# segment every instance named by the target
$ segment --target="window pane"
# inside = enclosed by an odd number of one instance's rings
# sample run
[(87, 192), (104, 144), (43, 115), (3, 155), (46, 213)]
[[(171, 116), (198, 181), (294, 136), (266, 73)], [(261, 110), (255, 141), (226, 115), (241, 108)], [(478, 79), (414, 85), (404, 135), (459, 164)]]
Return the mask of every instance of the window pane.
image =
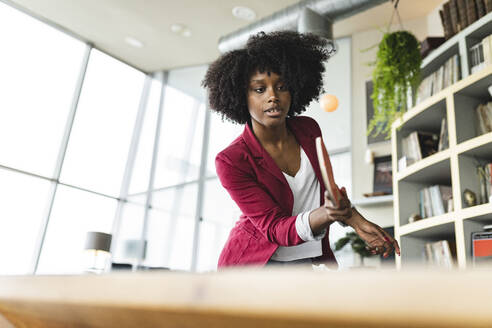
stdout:
[(129, 203), (125, 203), (122, 210), (121, 219), (117, 240), (113, 239), (114, 246), (113, 262), (126, 263), (132, 264), (137, 259), (134, 254), (130, 254), (128, 247), (130, 243), (135, 244), (135, 241), (140, 241), (143, 226), (144, 210), (146, 207)]
[(171, 87), (166, 87), (158, 157), (156, 173), (154, 184), (155, 189), (173, 185), (184, 182), (198, 179), (203, 132), (204, 116), (205, 118), (204, 106), (200, 106), (200, 103), (193, 98)]
[(215, 158), (217, 154), (225, 148), (237, 138), (242, 133), (244, 129), (244, 125), (234, 124), (228, 121), (222, 121), (220, 115), (214, 112), (211, 116), (210, 127), (210, 133), (208, 150), (207, 171), (207, 176), (216, 176), (215, 162)]
[(162, 82), (153, 78), (147, 103), (147, 107), (141, 133), (137, 152), (129, 189), (129, 194), (145, 193), (148, 187), (152, 159), (156, 125), (162, 86)]
[(0, 169), (0, 199), (2, 204), (0, 208), (0, 274), (25, 274), (30, 273), (35, 247), (35, 243), (38, 237), (49, 196), (50, 182), (40, 179), (2, 169)]
[(199, 251), (197, 266), (197, 271), (201, 272), (206, 271), (216, 271), (220, 253), (228, 237), (231, 227), (227, 226), (211, 221), (202, 221), (200, 230)]
[(149, 266), (168, 267), (172, 269), (190, 270), (192, 253), (195, 213), (196, 208), (197, 184), (195, 183), (177, 188), (173, 188), (154, 193), (153, 196), (159, 205), (155, 210), (151, 211), (149, 218), (147, 234), (148, 245), (147, 252), (147, 257), (144, 264)]
[(118, 196), (120, 189), (141, 94), (144, 80), (144, 74), (96, 50), (92, 50), (85, 80), (62, 172), (61, 181), (66, 183), (113, 196)]
[[(232, 227), (234, 223), (238, 220), (241, 213), (240, 209), (232, 199), (227, 191), (222, 186), (218, 178), (208, 179), (205, 183), (203, 214), (203, 219), (209, 221), (213, 221), (221, 224), (227, 227)], [(220, 203), (220, 207), (216, 205)]]
[(71, 104), (85, 49), (85, 44), (0, 2), (0, 24), (2, 48), (0, 52), (0, 88), (1, 92), (0, 103), (0, 164), (45, 176), (52, 176), (57, 156)]
[(80, 273), (82, 269), (82, 260), (83, 250), (87, 231), (95, 231), (107, 233), (111, 233), (112, 223), (114, 218), (116, 207), (116, 200), (72, 188), (59, 185), (57, 190), (48, 228), (43, 247), (37, 273), (43, 274), (52, 273), (60, 274), (73, 273)]
[(200, 232), (198, 259), (197, 270), (202, 271), (216, 270), (219, 255), (235, 222), (238, 220), (241, 213), (238, 207), (227, 192), (222, 186), (218, 178), (205, 181), (203, 215), (203, 219)]

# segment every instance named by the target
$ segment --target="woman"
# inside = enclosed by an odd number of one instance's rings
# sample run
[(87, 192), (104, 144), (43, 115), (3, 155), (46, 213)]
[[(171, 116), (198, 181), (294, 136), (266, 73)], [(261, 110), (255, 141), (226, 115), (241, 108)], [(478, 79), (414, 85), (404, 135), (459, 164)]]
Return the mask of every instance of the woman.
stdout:
[(335, 208), (329, 199), (322, 182), (315, 146), (315, 138), (321, 135), (321, 130), (313, 119), (297, 115), (306, 110), (306, 106), (322, 92), (323, 62), (328, 59), (325, 40), (314, 35), (286, 31), (267, 34), (261, 33), (250, 38), (245, 48), (225, 53), (209, 67), (203, 83), (208, 90), (210, 107), (228, 120), (245, 125), (244, 133), (216, 156), (216, 168), (220, 181), (243, 213), (231, 232), (219, 259), (218, 267), (241, 265), (251, 265), (336, 262), (329, 245), (329, 226), (336, 221), (349, 225), (364, 239), (372, 253), (387, 256), (394, 250), (399, 254), (398, 243), (378, 226), (364, 219), (350, 204), (344, 188), (341, 189), (343, 197), (340, 207)]

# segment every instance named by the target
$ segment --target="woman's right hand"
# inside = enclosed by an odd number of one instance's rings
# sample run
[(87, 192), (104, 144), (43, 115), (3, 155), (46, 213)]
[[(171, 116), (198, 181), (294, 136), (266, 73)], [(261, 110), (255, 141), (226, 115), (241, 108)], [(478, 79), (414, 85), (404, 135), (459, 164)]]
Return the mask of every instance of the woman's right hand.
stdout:
[(351, 204), (348, 198), (346, 193), (345, 188), (340, 189), (341, 195), (340, 206), (335, 208), (329, 197), (328, 191), (325, 191), (324, 198), (324, 202), (322, 206), (312, 211), (309, 216), (309, 220), (311, 229), (314, 235), (317, 235), (321, 233), (331, 224), (336, 221), (344, 221), (348, 219), (352, 216), (352, 211)]
[(336, 221), (344, 221), (348, 219), (352, 216), (352, 212), (351, 203), (347, 196), (346, 192), (345, 187), (341, 187), (340, 192), (341, 198), (339, 202), (339, 206), (335, 207), (332, 201), (330, 200), (328, 191), (325, 191), (324, 198), (324, 203), (323, 208), (325, 209), (325, 213), (329, 221), (332, 223)]

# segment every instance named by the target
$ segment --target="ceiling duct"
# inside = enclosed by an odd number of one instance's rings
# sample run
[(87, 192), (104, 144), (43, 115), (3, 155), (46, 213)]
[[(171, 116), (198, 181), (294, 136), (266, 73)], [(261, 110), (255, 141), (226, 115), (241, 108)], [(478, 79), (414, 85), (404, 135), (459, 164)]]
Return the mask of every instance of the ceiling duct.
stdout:
[(337, 51), (337, 48), (333, 39), (333, 21), (315, 12), (308, 7), (304, 7), (301, 11), (299, 15), (297, 27), (298, 32), (303, 33), (312, 33), (316, 35), (320, 36), (328, 40), (327, 48), (329, 57), (334, 55)]
[[(283, 30), (291, 30), (295, 31), (303, 29), (303, 32), (309, 32), (322, 35), (327, 33), (333, 37), (332, 24), (334, 22), (352, 16), (390, 0), (304, 0), (275, 13), (243, 28), (220, 38), (218, 46), (220, 52), (222, 53), (243, 47), (250, 36), (262, 31), (266, 33)], [(305, 21), (312, 19), (318, 22), (322, 22), (315, 16), (320, 16), (326, 20), (321, 24), (330, 30), (326, 32), (318, 30), (320, 25)], [(303, 20), (302, 25), (298, 27), (299, 20)], [(315, 29), (316, 31), (309, 30), (310, 27)]]

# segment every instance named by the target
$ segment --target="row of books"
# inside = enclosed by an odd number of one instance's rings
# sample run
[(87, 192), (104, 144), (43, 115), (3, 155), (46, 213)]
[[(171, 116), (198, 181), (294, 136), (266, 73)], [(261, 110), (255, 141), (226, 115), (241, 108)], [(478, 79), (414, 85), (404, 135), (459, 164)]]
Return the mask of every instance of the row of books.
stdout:
[(444, 3), (442, 8), (439, 12), (445, 36), (446, 39), (448, 39), (488, 13), (492, 11), (492, 0), (451, 0), (445, 3)]
[(402, 139), (402, 156), (399, 161), (398, 164), (399, 171), (412, 164), (420, 160), (437, 152), (447, 149), (449, 146), (449, 140), (447, 130), (447, 121), (445, 117), (441, 121), (441, 126), (439, 135), (431, 132), (417, 131), (413, 131), (406, 137)]
[(417, 104), (429, 97), (435, 94), (449, 86), (455, 83), (461, 79), (461, 74), (459, 56), (460, 55), (456, 54), (450, 58), (437, 70), (422, 80), (417, 91), (416, 102)]
[(491, 64), (492, 64), (492, 34), (485, 37), (478, 43), (470, 48), (469, 53), (470, 51), (470, 60), (471, 72), (472, 74)]
[(420, 214), (422, 218), (426, 218), (441, 215), (450, 212), (452, 212), (454, 208), (453, 205), (452, 188), (449, 186), (435, 185), (430, 187), (422, 189), (419, 194), (420, 198)]
[(479, 176), (480, 186), (480, 204), (489, 203), (487, 202), (492, 202), (492, 163), (486, 163), (488, 164), (478, 166), (477, 171)]
[(487, 133), (492, 132), (492, 102), (488, 102), (487, 104), (482, 104), (478, 105), (476, 109), (477, 129), (477, 135), (481, 135)]
[(449, 269), (453, 268), (455, 250), (454, 243), (450, 244), (449, 240), (439, 240), (441, 241), (430, 242), (425, 244), (424, 253), (425, 251), (425, 257), (428, 265), (436, 266), (445, 268)]

